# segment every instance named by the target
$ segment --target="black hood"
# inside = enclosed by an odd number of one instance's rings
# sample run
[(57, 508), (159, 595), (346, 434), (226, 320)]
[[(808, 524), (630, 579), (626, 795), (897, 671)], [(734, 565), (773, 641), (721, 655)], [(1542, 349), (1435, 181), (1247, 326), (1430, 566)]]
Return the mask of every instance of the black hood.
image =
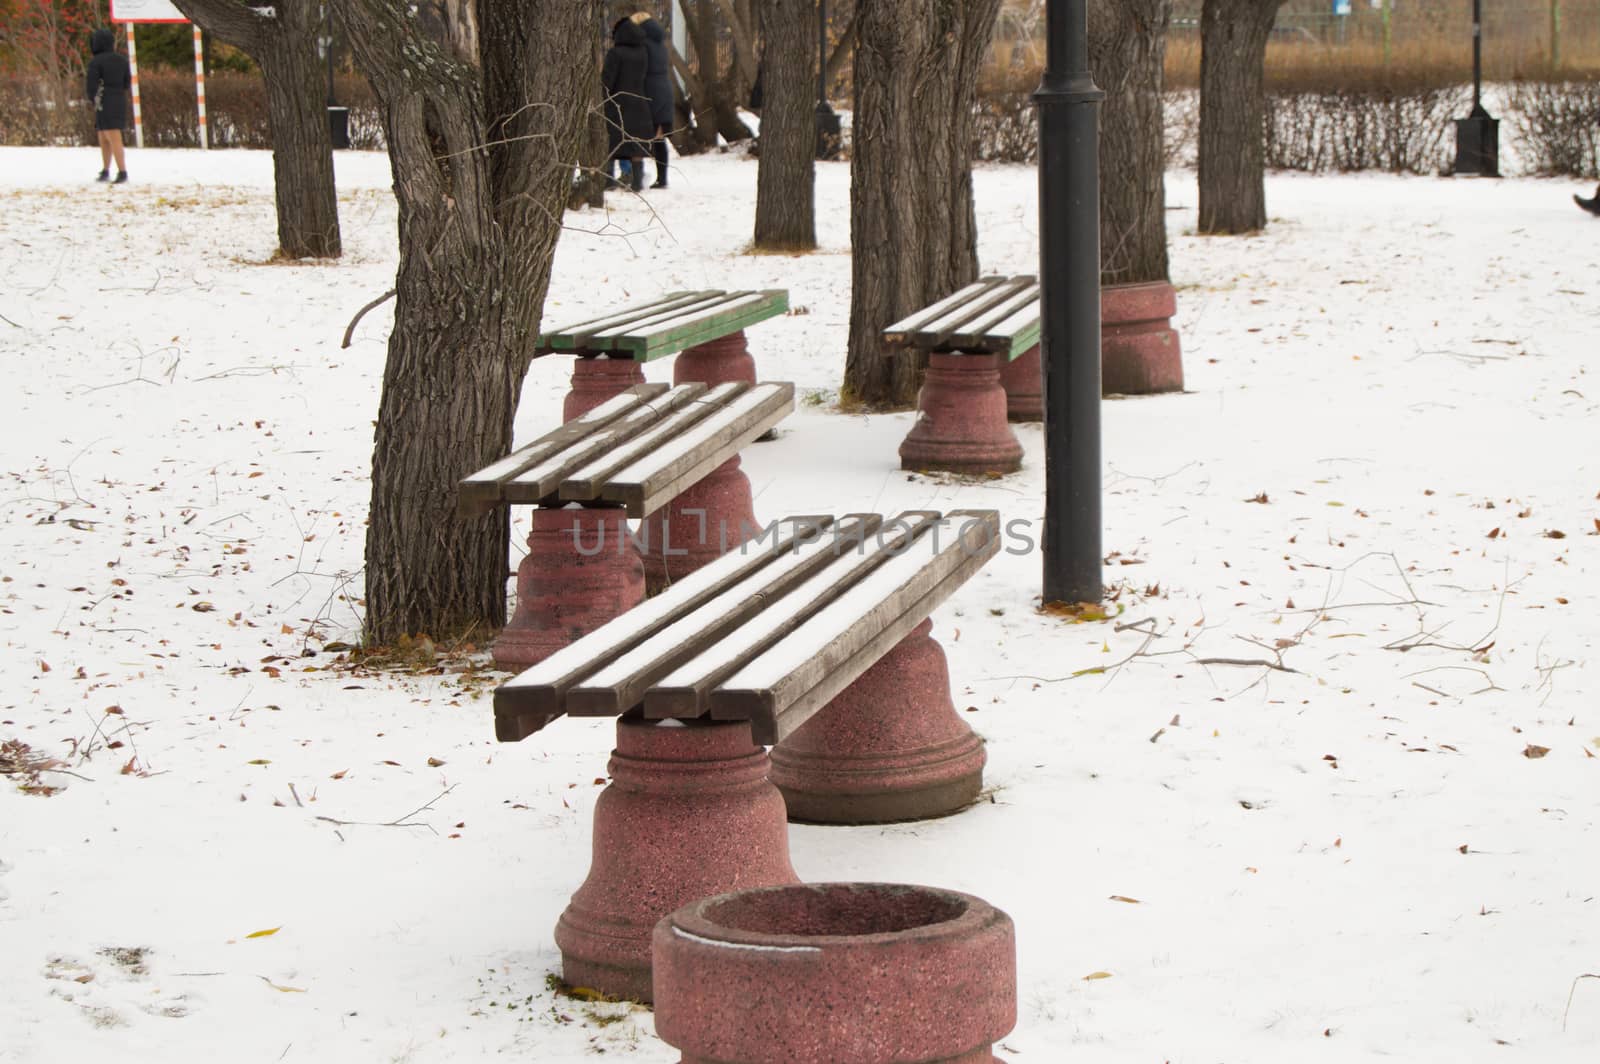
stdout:
[(641, 26), (644, 35), (649, 41), (660, 44), (665, 42), (665, 32), (662, 26), (653, 18), (645, 19)]
[(629, 20), (623, 19), (614, 26), (612, 35), (614, 43), (618, 46), (629, 47), (642, 47), (644, 43), (644, 38), (637, 25)]
[(94, 30), (91, 36), (91, 50), (93, 54), (97, 55), (109, 52), (114, 49), (115, 39), (114, 31), (108, 28), (100, 28)]

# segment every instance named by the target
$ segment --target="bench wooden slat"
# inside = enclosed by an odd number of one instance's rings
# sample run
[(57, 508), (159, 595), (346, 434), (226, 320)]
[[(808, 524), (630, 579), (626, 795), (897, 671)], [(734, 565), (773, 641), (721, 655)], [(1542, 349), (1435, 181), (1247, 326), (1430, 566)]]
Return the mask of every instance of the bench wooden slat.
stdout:
[(666, 322), (714, 312), (737, 294), (713, 291), (699, 294), (699, 298), (669, 307), (654, 309), (647, 315), (634, 318), (624, 323), (618, 323), (576, 334), (575, 343), (581, 348), (591, 350), (604, 350), (622, 354), (616, 345), (622, 338), (653, 329)]
[(696, 344), (720, 338), (753, 324), (784, 313), (788, 308), (788, 294), (785, 289), (733, 294), (737, 297), (718, 306), (709, 314), (688, 314), (653, 325), (648, 329), (604, 337), (614, 350), (630, 352), (637, 361), (647, 361), (673, 353)]
[(1003, 277), (986, 277), (965, 287), (937, 302), (887, 327), (883, 334), (883, 343), (892, 346), (901, 346), (909, 344), (912, 333), (920, 330), (925, 322), (933, 320), (986, 290), (1004, 281)]
[[(805, 543), (796, 544), (786, 554), (698, 606), (572, 687), (567, 696), (566, 711), (573, 716), (615, 716), (639, 705), (650, 685), (673, 671), (679, 662), (692, 658), (751, 619), (764, 608), (816, 574), (836, 557), (835, 543), (854, 542), (875, 531), (880, 520), (875, 514), (845, 518), (839, 525)], [(747, 549), (758, 551), (767, 550), (759, 545)]]
[(502, 484), (502, 497), (508, 503), (519, 504), (539, 503), (556, 493), (563, 479), (573, 470), (636, 436), (700, 397), (708, 390), (701, 382), (675, 386), (660, 396), (627, 413), (544, 459)]
[(574, 441), (668, 391), (669, 386), (662, 383), (647, 383), (634, 386), (565, 424), (533, 441), (504, 458), (463, 479), (458, 486), (457, 509), (462, 516), (472, 516), (493, 510), (502, 500), (502, 484), (539, 461), (570, 445)]
[(600, 494), (603, 499), (623, 503), (631, 517), (643, 517), (657, 511), (684, 490), (704, 478), (795, 410), (794, 385), (788, 382), (768, 382), (755, 385), (719, 411), (624, 468), (611, 472)]
[(743, 625), (657, 682), (646, 694), (643, 705), (645, 716), (653, 718), (694, 718), (707, 713), (712, 688), (857, 583), (862, 576), (885, 562), (893, 551), (901, 550), (940, 516), (937, 512), (909, 511), (873, 531), (873, 538), (856, 548), (841, 542), (837, 557), (827, 567)]
[(908, 550), (882, 564), (717, 685), (710, 697), (712, 715), (718, 719), (750, 719), (758, 743), (776, 742), (791, 733), (921, 622), (933, 608), (997, 552), (1000, 544), (999, 514), (995, 511), (955, 511), (938, 524), (952, 526), (952, 534), (930, 558), (933, 536), (925, 533)]
[(1018, 291), (1032, 282), (1026, 278), (1012, 278), (978, 295), (964, 305), (923, 326), (913, 337), (915, 345), (936, 348), (948, 344), (948, 338), (972, 322), (984, 316), (995, 307), (1007, 302)]
[(658, 595), (642, 603), (523, 672), (493, 693), (497, 740), (520, 741), (566, 713), (566, 698), (571, 688), (593, 672), (598, 665), (628, 652), (705, 603), (740, 585), (794, 548), (804, 539), (827, 534), (831, 517), (792, 517), (776, 524), (770, 547), (726, 554), (673, 584)]
[(728, 382), (713, 387), (638, 434), (614, 440), (606, 450), (580, 465), (570, 466), (558, 485), (560, 497), (568, 501), (590, 501), (599, 497), (599, 493), (617, 471), (664, 446), (670, 446), (680, 434), (691, 430), (701, 422), (716, 415), (722, 405), (742, 395), (750, 386), (742, 382)]
[(656, 299), (612, 311), (600, 317), (556, 327), (541, 334), (535, 342), (541, 354), (556, 351), (570, 352), (577, 349), (578, 335), (624, 326), (628, 323), (718, 294), (714, 289), (671, 293)]
[(1014, 339), (1005, 327), (1005, 323), (1013, 321), (1024, 324), (1031, 319), (1037, 321), (1039, 314), (1039, 290), (1037, 285), (1028, 285), (1000, 303), (996, 304), (941, 339), (938, 345), (960, 351), (1010, 354)]
[(991, 335), (1009, 338), (1010, 348), (1007, 354), (1009, 359), (1015, 359), (1039, 343), (1041, 334), (1042, 322), (1039, 305), (1035, 303), (1018, 311), (1015, 315), (1000, 323), (991, 330)]

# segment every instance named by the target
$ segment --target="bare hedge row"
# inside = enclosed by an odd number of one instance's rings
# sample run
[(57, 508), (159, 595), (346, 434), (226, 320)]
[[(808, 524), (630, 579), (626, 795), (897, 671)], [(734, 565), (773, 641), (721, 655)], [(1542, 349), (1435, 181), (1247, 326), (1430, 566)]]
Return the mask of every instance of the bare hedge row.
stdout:
[[(1278, 89), (1270, 92), (1264, 134), (1269, 168), (1313, 172), (1381, 171), (1431, 174), (1446, 162), (1452, 145), (1452, 119), (1466, 115), (1471, 100), (1468, 88), (1413, 82), (1396, 84), (1369, 83), (1359, 87)], [(1503, 92), (1502, 152), (1521, 172), (1594, 178), (1600, 145), (1600, 81), (1515, 83)], [(0, 144), (94, 144), (92, 113), (76, 94), (57, 104), (36, 82), (0, 78)], [(1015, 75), (980, 85), (974, 136), (978, 160), (1026, 163), (1036, 160), (1037, 119), (1030, 97), (1037, 79)], [(265, 93), (256, 75), (218, 73), (207, 81), (208, 121), (213, 146), (270, 148)], [(184, 73), (160, 72), (141, 77), (145, 143), (157, 147), (198, 146), (192, 80)], [(1166, 95), (1166, 144), (1169, 163), (1193, 165), (1199, 125), (1195, 90), (1173, 90)], [(350, 109), (352, 147), (381, 150), (383, 139), (376, 103), (364, 79), (344, 76), (336, 86), (338, 100)]]
[[(1467, 115), (1472, 101), (1469, 86), (1371, 85), (1357, 88), (1269, 91), (1263, 132), (1268, 168), (1312, 172), (1378, 171), (1435, 174), (1453, 156), (1453, 120)], [(1549, 176), (1599, 177), (1596, 152), (1600, 150), (1600, 81), (1515, 83), (1500, 92), (1502, 159), (1515, 160), (1514, 171)], [(1036, 158), (1036, 117), (1030, 98), (1033, 85), (988, 85), (980, 92), (975, 133), (977, 158), (987, 161), (1032, 163)], [(1198, 94), (1193, 90), (1173, 90), (1165, 95), (1165, 147), (1171, 165), (1194, 165), (1198, 138)]]

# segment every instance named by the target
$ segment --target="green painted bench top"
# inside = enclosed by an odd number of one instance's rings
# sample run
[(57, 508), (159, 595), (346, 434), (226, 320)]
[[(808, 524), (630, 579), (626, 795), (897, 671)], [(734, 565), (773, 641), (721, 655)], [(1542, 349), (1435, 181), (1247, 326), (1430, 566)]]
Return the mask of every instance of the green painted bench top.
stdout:
[(794, 384), (787, 382), (733, 383), (710, 386), (703, 383), (637, 385), (464, 479), (458, 484), (457, 507), (464, 516), (484, 513), (504, 504), (563, 505), (573, 502), (622, 507), (632, 519), (648, 516), (731, 458), (794, 410)]
[(606, 316), (551, 328), (538, 336), (535, 354), (609, 355), (645, 362), (671, 355), (687, 348), (721, 338), (759, 322), (788, 312), (788, 290), (734, 291), (706, 290), (671, 294), (611, 312)]
[(942, 353), (997, 354), (1008, 360), (1019, 357), (1040, 342), (1040, 289), (1033, 275), (1010, 277), (986, 277), (886, 328), (882, 337), (888, 349), (918, 349)]

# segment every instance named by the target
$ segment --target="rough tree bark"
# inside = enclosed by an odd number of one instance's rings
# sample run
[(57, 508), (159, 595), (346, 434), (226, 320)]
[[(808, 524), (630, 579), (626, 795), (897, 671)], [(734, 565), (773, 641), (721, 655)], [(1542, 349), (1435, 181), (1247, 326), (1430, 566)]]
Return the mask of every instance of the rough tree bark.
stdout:
[(1201, 23), (1202, 41), (1199, 149), (1199, 232), (1225, 234), (1252, 232), (1267, 224), (1264, 184), (1264, 61), (1271, 30), (1282, 0), (1204, 0)]
[(374, 446), (372, 499), (366, 547), (366, 638), (380, 644), (410, 633), (444, 634), (498, 625), (504, 620), (508, 522), (504, 511), (482, 518), (460, 519), (453, 508), (458, 479), (509, 450), (516, 400), (535, 336), (595, 77), (591, 51), (569, 44), (593, 36), (600, 12), (599, 0), (339, 0), (336, 11), (379, 103), (398, 199), (399, 261), (394, 325), (390, 336)]
[(237, 0), (174, 0), (179, 10), (211, 35), (247, 53), (262, 69), (267, 93), (269, 128), (272, 141), (280, 254), (291, 258), (340, 256), (342, 248), (322, 63), (318, 56), (317, 39), (321, 21), (317, 4), (281, 2), (274, 7), (250, 7)]
[(852, 137), (851, 182), (852, 296), (843, 398), (879, 408), (904, 407), (914, 403), (927, 359), (906, 353), (887, 358), (880, 343), (883, 328), (975, 279), (978, 272), (971, 175), (972, 119), (977, 74), (992, 35), (1000, 0), (943, 0), (935, 6), (913, 0), (861, 0), (856, 11), (857, 43), (852, 77), (856, 99)]
[(1162, 85), (1166, 34), (1172, 0), (1092, 0), (1089, 6), (1090, 68), (1106, 96), (1101, 112), (1100, 144), (1101, 284), (1110, 285), (1169, 280), (1165, 214)]
[(815, 0), (765, 0), (762, 11), (762, 26), (765, 39), (765, 104), (762, 116), (754, 238), (755, 247), (765, 250), (810, 250), (816, 246), (814, 215), (814, 159), (816, 140), (815, 106), (812, 100), (815, 72), (814, 50), (809, 46), (815, 26)]

